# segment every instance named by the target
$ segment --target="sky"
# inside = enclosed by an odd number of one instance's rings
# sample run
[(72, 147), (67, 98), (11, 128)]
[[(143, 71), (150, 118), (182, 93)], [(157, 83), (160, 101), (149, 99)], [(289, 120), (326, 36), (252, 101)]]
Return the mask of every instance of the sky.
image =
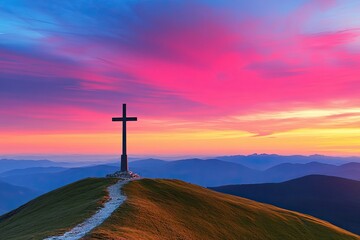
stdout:
[(137, 116), (139, 121), (128, 123), (128, 155), (161, 155), (165, 156), (186, 155), (221, 155), (263, 153), (292, 154), (360, 155), (360, 14), (360, 0), (267, 0), (238, 1), (220, 0), (157, 0), (151, 1), (119, 0), (1, 0), (0, 5), (0, 154), (121, 154), (121, 124), (112, 122), (110, 118), (121, 116), (121, 104), (127, 103), (129, 116)]

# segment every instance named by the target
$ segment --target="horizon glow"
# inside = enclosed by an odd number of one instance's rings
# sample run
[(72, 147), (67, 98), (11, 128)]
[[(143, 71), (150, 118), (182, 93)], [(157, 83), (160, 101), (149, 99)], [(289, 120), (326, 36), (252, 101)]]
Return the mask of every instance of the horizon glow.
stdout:
[(301, 0), (283, 1), (269, 0), (265, 5), (262, 0), (246, 1), (215, 0), (135, 1), (106, 1), (4, 0), (0, 5), (0, 155), (15, 154), (120, 154), (121, 140), (121, 124), (112, 122), (111, 117), (121, 116), (121, 103), (128, 103), (128, 115), (138, 117), (138, 122), (128, 123), (128, 155), (166, 156), (185, 155), (221, 155), (261, 153), (294, 154), (318, 154), (342, 156), (360, 155), (360, 14), (360, 2), (353, 0)]

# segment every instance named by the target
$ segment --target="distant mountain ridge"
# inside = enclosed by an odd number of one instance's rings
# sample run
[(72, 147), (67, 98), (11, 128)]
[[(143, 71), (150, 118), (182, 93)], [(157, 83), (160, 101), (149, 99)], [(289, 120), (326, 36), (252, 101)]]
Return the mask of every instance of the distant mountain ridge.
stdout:
[(97, 166), (72, 168), (57, 172), (34, 173), (21, 175), (13, 175), (2, 177), (0, 177), (0, 180), (5, 181), (11, 183), (15, 185), (27, 187), (44, 193), (63, 186), (69, 184), (78, 180), (90, 177), (105, 177), (107, 174), (112, 173), (119, 169), (116, 167), (104, 165), (99, 165)]
[(46, 160), (47, 159), (41, 160), (24, 160), (4, 159), (0, 159), (0, 173), (7, 172), (7, 171), (39, 167), (57, 167), (72, 168), (77, 167), (88, 166), (99, 165), (97, 162), (97, 164), (89, 162), (65, 162)]
[(316, 162), (311, 162), (306, 164), (292, 163), (286, 163), (278, 165), (263, 171), (263, 177), (262, 182), (280, 182), (308, 175), (317, 174), (322, 175), (335, 176), (357, 180), (360, 180), (360, 163), (346, 163), (342, 165), (338, 166)]
[(22, 160), (4, 159), (0, 159), (0, 173), (3, 172), (12, 170), (16, 169), (20, 169), (36, 167), (53, 167), (62, 165), (65, 163), (60, 163), (47, 160)]
[(14, 169), (0, 173), (0, 177), (5, 177), (9, 176), (22, 175), (32, 174), (45, 173), (52, 173), (64, 171), (68, 169), (69, 168), (59, 167), (32, 167), (30, 168)]
[(299, 163), (306, 164), (304, 163), (314, 162), (325, 163), (335, 165), (341, 165), (345, 163), (351, 162), (355, 162), (360, 163), (360, 157), (337, 157), (321, 155), (316, 154), (307, 156), (299, 155), (289, 155), (289, 156), (274, 154), (253, 154), (249, 155), (241, 155), (223, 156), (219, 156), (215, 158), (217, 159), (241, 164), (250, 168), (261, 170), (265, 170), (274, 166), (284, 163)]
[(307, 176), (280, 183), (250, 184), (221, 186), (209, 188), (219, 192), (226, 193), (251, 199), (257, 201), (271, 204), (279, 207), (304, 213), (326, 220), (342, 228), (346, 229), (355, 233), (360, 234), (360, 181), (353, 180), (330, 176), (314, 175)]
[(197, 184), (204, 186), (214, 186), (225, 185), (225, 182), (232, 183), (255, 183), (278, 182), (284, 181), (312, 174), (317, 174), (342, 177), (356, 180), (360, 180), (360, 163), (346, 163), (339, 166), (328, 164), (315, 162), (311, 162), (303, 164), (297, 163), (283, 163), (263, 171), (252, 169), (236, 163), (228, 162), (216, 159), (205, 160), (199, 159), (190, 159), (174, 161), (163, 161), (155, 159), (132, 162), (131, 169), (136, 172), (145, 177), (156, 178), (174, 178)]
[[(327, 164), (313, 162), (304, 164), (292, 163), (287, 163), (278, 165), (263, 171), (252, 169), (239, 164), (215, 159), (210, 160), (196, 159), (189, 159), (174, 161), (166, 161), (158, 159), (148, 159), (130, 162), (130, 170), (140, 174), (143, 177), (177, 179), (207, 187), (212, 187), (231, 184), (278, 182), (286, 181), (292, 179), (312, 174), (317, 174), (342, 177), (351, 179), (360, 180), (360, 163), (348, 163), (338, 166)], [(40, 193), (46, 193), (57, 188), (84, 178), (93, 177), (104, 177), (108, 174), (119, 170), (119, 163), (111, 163), (107, 165), (100, 165), (74, 168), (52, 167), (37, 167), (22, 169), (11, 170), (0, 173), (0, 181), (30, 190), (29, 197), (23, 199), (30, 199), (32, 195), (31, 190)], [(16, 204), (11, 206), (17, 207), (24, 202), (15, 202)], [(11, 200), (4, 197), (4, 203)], [(4, 211), (11, 210), (7, 207)]]
[[(149, 159), (136, 161), (130, 163), (130, 170), (135, 172), (144, 177), (153, 178), (161, 178), (178, 179), (203, 186), (208, 187), (232, 184), (280, 182), (312, 174), (316, 174), (334, 176), (359, 180), (360, 172), (360, 163), (347, 163), (339, 166), (328, 164), (313, 162), (304, 164), (292, 163), (286, 163), (275, 166), (264, 171), (257, 170), (246, 167), (240, 164), (214, 159), (209, 160), (195, 159), (191, 159), (172, 161), (167, 161), (156, 159)], [(103, 177), (110, 173), (119, 170), (119, 164), (114, 163), (107, 165), (101, 165), (73, 168), (61, 168), (55, 167), (33, 168), (7, 171), (0, 174), (0, 180), (12, 184), (46, 192), (86, 177)]]
[(230, 183), (236, 181), (253, 181), (258, 173), (257, 171), (238, 164), (227, 162), (215, 159), (206, 160), (198, 159), (188, 159), (184, 160), (161, 162), (158, 160), (153, 160), (151, 161), (157, 163), (153, 165), (133, 166), (131, 168), (142, 176), (152, 178), (159, 178), (178, 179), (200, 185), (204, 186), (209, 185), (220, 185), (224, 183)]

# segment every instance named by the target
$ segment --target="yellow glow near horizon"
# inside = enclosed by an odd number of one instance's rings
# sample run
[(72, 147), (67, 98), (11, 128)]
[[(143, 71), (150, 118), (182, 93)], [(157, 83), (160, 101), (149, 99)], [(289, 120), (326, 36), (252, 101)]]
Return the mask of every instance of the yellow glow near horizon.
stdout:
[[(312, 154), (316, 153), (334, 155), (360, 155), (360, 128), (345, 128), (343, 129), (299, 129), (262, 136), (257, 136), (254, 134), (242, 131), (201, 131), (197, 130), (184, 132), (164, 132), (132, 133), (128, 135), (128, 147), (129, 154), (140, 155), (174, 155), (178, 154), (195, 155), (249, 154), (256, 152), (261, 153), (298, 154)], [(65, 154), (121, 154), (121, 134), (98, 133), (100, 134), (48, 134), (36, 135), (32, 134), (24, 135), (3, 135), (0, 141), (0, 151), (4, 153), (33, 154), (39, 153), (48, 154), (58, 153)]]

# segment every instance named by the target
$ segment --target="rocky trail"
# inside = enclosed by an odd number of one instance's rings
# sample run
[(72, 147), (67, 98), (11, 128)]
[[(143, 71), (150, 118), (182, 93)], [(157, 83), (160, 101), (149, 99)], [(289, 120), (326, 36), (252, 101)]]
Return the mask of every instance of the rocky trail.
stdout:
[(92, 230), (104, 222), (126, 199), (126, 196), (122, 194), (121, 190), (122, 186), (130, 180), (119, 180), (117, 183), (107, 188), (109, 195), (110, 199), (106, 202), (102, 208), (97, 211), (94, 215), (75, 227), (69, 231), (60, 236), (55, 236), (49, 237), (43, 240), (77, 240), (83, 237)]

